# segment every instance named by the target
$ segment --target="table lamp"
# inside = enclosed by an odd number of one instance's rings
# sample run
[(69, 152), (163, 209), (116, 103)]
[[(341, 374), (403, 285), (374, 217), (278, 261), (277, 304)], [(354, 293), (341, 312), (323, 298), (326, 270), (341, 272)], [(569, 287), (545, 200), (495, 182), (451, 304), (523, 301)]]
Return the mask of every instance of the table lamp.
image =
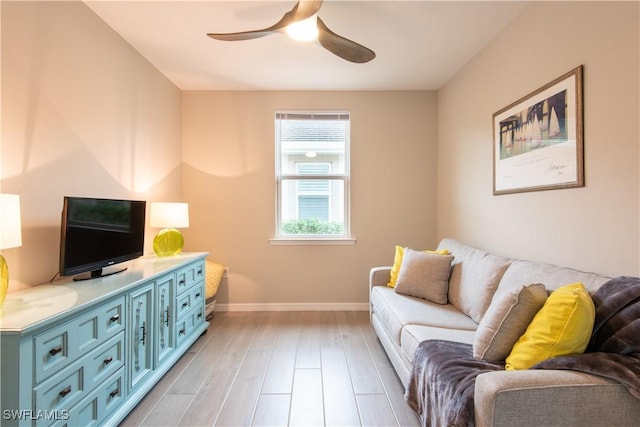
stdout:
[(154, 228), (163, 228), (155, 237), (153, 243), (154, 252), (159, 256), (170, 256), (180, 254), (184, 245), (184, 239), (178, 228), (189, 228), (189, 212), (187, 203), (161, 202), (152, 202), (150, 206), (150, 226)]
[[(20, 199), (18, 195), (12, 194), (0, 194), (0, 250), (18, 247), (22, 245), (20, 207)], [(0, 309), (7, 293), (9, 281), (8, 266), (0, 251)]]

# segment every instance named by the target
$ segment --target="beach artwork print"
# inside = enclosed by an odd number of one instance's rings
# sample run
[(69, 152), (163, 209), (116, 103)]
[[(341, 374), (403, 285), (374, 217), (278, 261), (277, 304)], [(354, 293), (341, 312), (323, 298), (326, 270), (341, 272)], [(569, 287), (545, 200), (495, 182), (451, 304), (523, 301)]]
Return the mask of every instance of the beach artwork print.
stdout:
[(567, 90), (562, 91), (515, 114), (500, 122), (500, 158), (503, 159), (547, 147), (551, 145), (567, 142), (566, 117), (566, 98)]
[(583, 186), (582, 96), (582, 65), (509, 106), (494, 114), (493, 120), (494, 138), (494, 194), (501, 194)]

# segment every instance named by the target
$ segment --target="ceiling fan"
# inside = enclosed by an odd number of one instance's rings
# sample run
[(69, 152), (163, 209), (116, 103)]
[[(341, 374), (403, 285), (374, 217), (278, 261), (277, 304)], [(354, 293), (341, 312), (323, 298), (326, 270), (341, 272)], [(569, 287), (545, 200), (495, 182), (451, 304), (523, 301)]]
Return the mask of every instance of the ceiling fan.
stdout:
[(376, 54), (370, 49), (331, 31), (320, 18), (317, 14), (323, 2), (322, 0), (298, 0), (294, 7), (289, 11), (275, 24), (266, 28), (254, 30), (230, 33), (208, 33), (207, 35), (214, 39), (226, 41), (235, 41), (248, 40), (263, 37), (275, 33), (285, 31), (295, 38), (291, 33), (296, 26), (307, 24), (311, 25), (312, 33), (307, 39), (317, 39), (323, 47), (338, 56), (348, 61), (356, 63), (365, 63), (374, 59)]

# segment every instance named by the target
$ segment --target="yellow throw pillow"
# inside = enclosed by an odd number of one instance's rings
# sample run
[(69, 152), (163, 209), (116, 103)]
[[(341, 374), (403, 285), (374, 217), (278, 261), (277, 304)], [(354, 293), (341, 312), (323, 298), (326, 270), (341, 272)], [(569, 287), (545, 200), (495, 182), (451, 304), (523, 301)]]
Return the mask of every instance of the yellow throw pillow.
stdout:
[(548, 358), (572, 354), (580, 354), (584, 352), (590, 340), (595, 318), (595, 308), (592, 298), (582, 283), (576, 283), (564, 286), (552, 292), (542, 307), (534, 317), (523, 335), (518, 339), (511, 352), (505, 361), (507, 370), (513, 370), (526, 369)]
[[(404, 254), (404, 247), (396, 245), (395, 248), (394, 264), (393, 265), (390, 274), (390, 280), (387, 285), (390, 287), (395, 288), (397, 281), (398, 276), (402, 262)], [(444, 249), (442, 250), (425, 250), (421, 252), (443, 255), (449, 255), (451, 251)]]

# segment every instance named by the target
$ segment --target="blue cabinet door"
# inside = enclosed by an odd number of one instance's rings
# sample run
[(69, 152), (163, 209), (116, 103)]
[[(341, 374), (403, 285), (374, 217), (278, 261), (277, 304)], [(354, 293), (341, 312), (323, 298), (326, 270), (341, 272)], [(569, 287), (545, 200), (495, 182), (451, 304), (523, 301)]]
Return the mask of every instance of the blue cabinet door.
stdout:
[(154, 318), (153, 314), (154, 302), (154, 283), (151, 283), (132, 292), (129, 296), (129, 315), (128, 319), (129, 335), (129, 344), (128, 348), (129, 358), (129, 384), (130, 390), (134, 390), (137, 384), (144, 380), (146, 376), (152, 373), (153, 367), (153, 347), (152, 342), (153, 324)]
[(175, 337), (174, 328), (176, 315), (174, 302), (175, 298), (175, 276), (171, 274), (162, 277), (156, 281), (156, 305), (157, 309), (156, 316), (156, 339), (155, 344), (156, 366), (163, 362), (172, 352), (174, 347)]

